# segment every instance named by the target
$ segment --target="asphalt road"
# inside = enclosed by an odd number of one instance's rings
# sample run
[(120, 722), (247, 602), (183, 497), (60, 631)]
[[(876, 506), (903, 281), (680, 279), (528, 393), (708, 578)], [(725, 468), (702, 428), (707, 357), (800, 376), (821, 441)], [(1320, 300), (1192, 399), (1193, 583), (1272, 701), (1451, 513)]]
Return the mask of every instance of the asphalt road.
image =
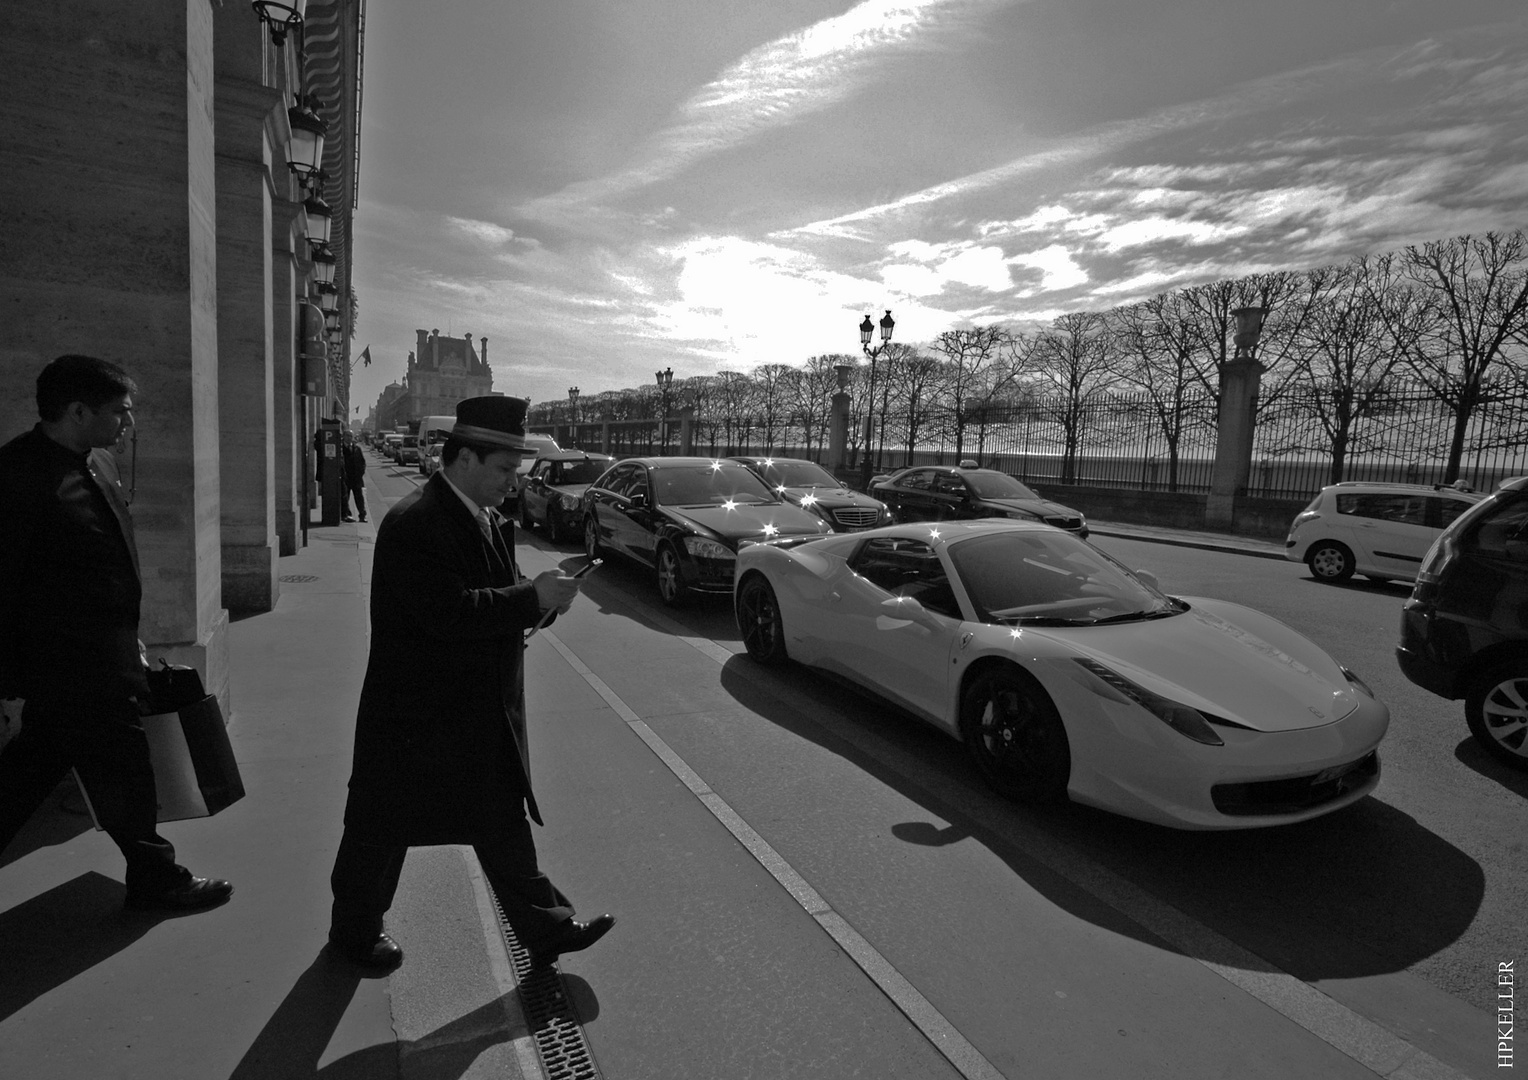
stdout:
[[(1484, 1074), (1491, 1048), (1485, 1014), (1495, 1005), (1497, 963), (1521, 958), (1526, 944), (1522, 839), (1528, 832), (1528, 778), (1505, 770), (1472, 746), (1459, 703), (1434, 698), (1403, 680), (1391, 655), (1405, 587), (1358, 582), (1343, 586), (1317, 584), (1299, 564), (1101, 537), (1097, 544), (1129, 564), (1154, 571), (1168, 592), (1234, 600), (1273, 614), (1312, 638), (1365, 679), (1392, 710), (1392, 728), (1382, 748), (1383, 780), (1375, 795), (1340, 813), (1284, 828), (1213, 834), (1172, 831), (1077, 806), (1037, 812), (1002, 801), (980, 784), (957, 743), (878, 702), (800, 669), (765, 672), (745, 659), (727, 602), (706, 599), (676, 612), (660, 608), (649, 573), (611, 562), (585, 588), (592, 605), (566, 619), (566, 634), (613, 655), (619, 641), (663, 635), (728, 658), (715, 669), (716, 688), (687, 690), (696, 700), (653, 725), (758, 830), (854, 921), (995, 1064), (1037, 1064), (1035, 1038), (1014, 1021), (1015, 1002), (1028, 1023), (1078, 1025), (1081, 1040), (1099, 1002), (1129, 995), (1131, 1007), (1107, 1006), (1096, 1059), (1078, 1045), (1054, 1064), (1072, 1075), (1146, 1075), (1170, 1059), (1184, 1076), (1219, 1073), (1227, 1059), (1180, 1044), (1211, 1011), (1196, 976), (1180, 960), (1302, 982), (1466, 1074)], [(527, 570), (579, 559), (576, 546), (553, 547), (538, 533), (517, 535)], [(1258, 1072), (1268, 1075), (1339, 1075), (1347, 1061), (1281, 1059), (1275, 1053)], [(374, 463), (373, 480), (388, 502), (419, 479)], [(732, 709), (719, 720), (709, 690), (719, 689)]]

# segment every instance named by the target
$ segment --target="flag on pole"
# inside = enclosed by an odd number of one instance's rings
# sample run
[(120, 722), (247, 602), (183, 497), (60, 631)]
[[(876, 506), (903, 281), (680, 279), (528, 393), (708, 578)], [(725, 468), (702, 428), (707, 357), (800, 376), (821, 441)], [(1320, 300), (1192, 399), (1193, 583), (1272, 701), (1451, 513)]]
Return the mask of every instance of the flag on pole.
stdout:
[(364, 366), (370, 366), (371, 360), (368, 344), (368, 346), (364, 348), (360, 358), (362, 361)]

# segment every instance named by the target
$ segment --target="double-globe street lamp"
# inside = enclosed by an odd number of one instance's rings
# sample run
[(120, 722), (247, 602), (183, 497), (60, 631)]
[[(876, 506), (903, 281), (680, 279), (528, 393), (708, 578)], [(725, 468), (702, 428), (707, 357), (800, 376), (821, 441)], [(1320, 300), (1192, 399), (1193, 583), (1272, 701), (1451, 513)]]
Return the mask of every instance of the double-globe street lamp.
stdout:
[(876, 361), (885, 347), (890, 344), (895, 323), (892, 317), (890, 309), (886, 309), (884, 317), (879, 321), (881, 345), (872, 348), (871, 343), (876, 327), (867, 313), (859, 326), (862, 348), (870, 363), (870, 375), (866, 401), (864, 443), (862, 454), (861, 490), (868, 491), (872, 474), (871, 450), (873, 433), (873, 416), (876, 375)]
[(661, 393), (661, 435), (663, 451), (666, 455), (668, 443), (667, 432), (668, 417), (670, 406), (670, 396), (673, 379), (673, 372), (670, 367), (656, 372), (656, 381)]
[(577, 405), (580, 394), (580, 390), (578, 386), (572, 386), (568, 388), (568, 396), (570, 403), (570, 419), (573, 424), (578, 424), (578, 416)]

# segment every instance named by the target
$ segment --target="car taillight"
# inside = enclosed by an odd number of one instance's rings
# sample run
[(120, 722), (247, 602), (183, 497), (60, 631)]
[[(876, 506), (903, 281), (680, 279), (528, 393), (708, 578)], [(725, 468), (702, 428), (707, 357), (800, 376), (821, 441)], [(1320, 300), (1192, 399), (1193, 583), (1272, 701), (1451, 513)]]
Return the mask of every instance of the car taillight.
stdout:
[(1306, 510), (1298, 514), (1293, 520), (1291, 527), (1292, 530), (1307, 522), (1315, 520), (1320, 516), (1319, 513), (1313, 510)]
[(1455, 530), (1448, 530), (1439, 536), (1430, 547), (1422, 562), (1416, 578), (1417, 585), (1436, 585), (1440, 580), (1447, 566), (1458, 554), (1458, 545), (1453, 536)]

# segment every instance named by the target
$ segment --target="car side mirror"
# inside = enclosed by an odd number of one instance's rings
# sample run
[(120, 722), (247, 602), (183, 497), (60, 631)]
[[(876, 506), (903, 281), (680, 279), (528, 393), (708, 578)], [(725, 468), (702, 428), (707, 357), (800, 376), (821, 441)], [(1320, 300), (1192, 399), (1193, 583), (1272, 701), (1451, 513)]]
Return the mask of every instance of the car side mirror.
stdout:
[(935, 617), (919, 600), (909, 596), (895, 596), (881, 602), (880, 606), (884, 614), (892, 618), (911, 621), (927, 626), (935, 623)]
[(646, 493), (640, 492), (632, 494), (629, 498), (629, 508), (633, 510), (637, 510), (646, 508), (648, 504), (648, 497)]
[(1160, 582), (1154, 573), (1148, 570), (1140, 569), (1133, 570), (1134, 575), (1149, 587), (1160, 592), (1161, 588)]

